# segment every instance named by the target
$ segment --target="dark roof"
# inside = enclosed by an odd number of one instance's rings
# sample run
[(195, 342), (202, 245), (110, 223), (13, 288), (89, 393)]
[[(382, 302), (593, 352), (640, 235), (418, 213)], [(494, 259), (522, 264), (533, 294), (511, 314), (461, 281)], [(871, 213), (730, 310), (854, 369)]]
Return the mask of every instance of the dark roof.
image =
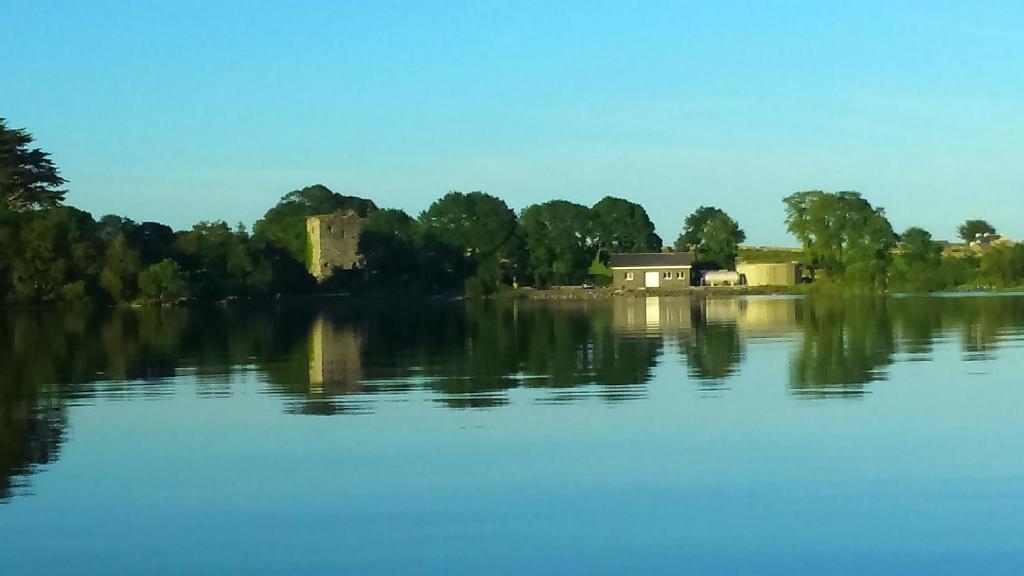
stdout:
[(610, 265), (612, 268), (619, 267), (657, 267), (680, 266), (691, 266), (693, 262), (693, 255), (689, 252), (677, 252), (673, 253), (632, 253), (610, 254)]

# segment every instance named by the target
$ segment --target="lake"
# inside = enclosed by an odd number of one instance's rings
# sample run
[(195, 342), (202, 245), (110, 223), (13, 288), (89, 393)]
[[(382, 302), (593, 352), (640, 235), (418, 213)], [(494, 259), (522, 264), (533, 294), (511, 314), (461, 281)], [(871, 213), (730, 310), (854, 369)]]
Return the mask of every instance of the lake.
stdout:
[(1, 574), (398, 574), (831, 573), (1019, 574), (1024, 568), (1024, 297), (1010, 294), (859, 299), (765, 297), (617, 298), (603, 300), (356, 304), (341, 302), (169, 309), (0, 311), (0, 570)]

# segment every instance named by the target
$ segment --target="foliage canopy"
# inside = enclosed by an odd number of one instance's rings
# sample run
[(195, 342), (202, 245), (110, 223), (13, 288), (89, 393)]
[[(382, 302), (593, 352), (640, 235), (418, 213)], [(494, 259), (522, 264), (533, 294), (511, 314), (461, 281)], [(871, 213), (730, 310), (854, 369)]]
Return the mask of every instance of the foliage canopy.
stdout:
[(812, 268), (825, 272), (830, 279), (837, 280), (842, 279), (858, 285), (879, 288), (886, 287), (888, 267), (892, 258), (891, 252), (896, 243), (896, 236), (882, 209), (874, 207), (857, 192), (840, 192), (806, 191), (795, 193), (785, 198), (787, 228), (803, 245)]
[(972, 242), (978, 237), (987, 234), (996, 234), (996, 228), (984, 220), (976, 219), (971, 219), (959, 226), (957, 232), (959, 237), (966, 242)]
[(314, 215), (331, 213), (340, 210), (351, 210), (363, 217), (377, 209), (373, 201), (358, 197), (341, 195), (332, 191), (325, 186), (318, 184), (288, 193), (253, 226), (254, 237), (285, 249), (299, 262), (306, 263), (306, 217)]
[(61, 188), (66, 182), (60, 175), (49, 154), (38, 148), (31, 147), (34, 139), (27, 130), (8, 128), (5, 118), (0, 118), (0, 203), (12, 210), (19, 211), (57, 206), (64, 200), (67, 191)]
[(560, 200), (556, 200), (530, 206), (523, 211), (520, 218), (527, 249), (529, 266), (536, 286), (575, 284), (582, 282), (591, 260), (591, 233), (589, 211), (586, 206)]

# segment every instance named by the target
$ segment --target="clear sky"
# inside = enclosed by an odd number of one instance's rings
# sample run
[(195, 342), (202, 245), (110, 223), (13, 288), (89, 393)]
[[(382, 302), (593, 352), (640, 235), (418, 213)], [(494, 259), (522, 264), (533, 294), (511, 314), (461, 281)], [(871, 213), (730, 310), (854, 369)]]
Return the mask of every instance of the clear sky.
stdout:
[(113, 212), (183, 228), (203, 218), (251, 223), (288, 191), (316, 182), (417, 214), (447, 190), (484, 190), (504, 198), (514, 210), (555, 197), (588, 204), (610, 194), (643, 203), (666, 241), (675, 239), (685, 215), (701, 204), (720, 206), (741, 222), (751, 244), (792, 244), (783, 225), (782, 197), (798, 189), (856, 190), (886, 209), (896, 229), (922, 224), (940, 238), (952, 238), (956, 225), (967, 217), (983, 217), (1016, 240), (1024, 237), (1024, 6), (1019, 2), (497, 2), (245, 1), (59, 2), (0, 0), (3, 37), (0, 113), (13, 126), (29, 128), (70, 179), (69, 203), (99, 214)]

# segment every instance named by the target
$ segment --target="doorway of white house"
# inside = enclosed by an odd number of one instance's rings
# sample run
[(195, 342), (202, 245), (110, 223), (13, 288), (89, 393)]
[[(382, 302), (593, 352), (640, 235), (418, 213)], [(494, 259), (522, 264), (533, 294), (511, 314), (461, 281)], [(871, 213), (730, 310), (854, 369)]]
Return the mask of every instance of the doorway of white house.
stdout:
[(660, 272), (645, 272), (645, 288), (656, 288), (660, 286)]

